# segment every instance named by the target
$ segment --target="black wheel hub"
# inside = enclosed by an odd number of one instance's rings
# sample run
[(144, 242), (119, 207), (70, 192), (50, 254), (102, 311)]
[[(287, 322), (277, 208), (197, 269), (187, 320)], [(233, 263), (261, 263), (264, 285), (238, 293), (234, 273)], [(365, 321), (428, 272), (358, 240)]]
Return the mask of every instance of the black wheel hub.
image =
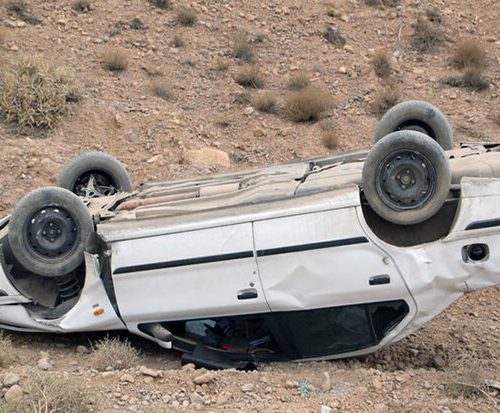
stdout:
[(117, 191), (117, 184), (109, 175), (98, 171), (92, 171), (81, 175), (76, 181), (74, 185), (73, 191), (76, 195), (89, 198), (96, 197), (106, 196), (115, 194)]
[(54, 258), (66, 254), (74, 248), (77, 239), (78, 231), (74, 221), (70, 214), (64, 208), (52, 206), (43, 208), (35, 212), (25, 227), (25, 235), (29, 246), (35, 253), (48, 258)]
[(402, 150), (391, 153), (384, 158), (379, 167), (376, 178), (377, 190), (383, 202), (388, 206), (396, 210), (404, 210), (420, 208), (424, 205), (431, 199), (436, 187), (436, 174), (431, 162), (425, 156), (419, 152), (414, 150)]

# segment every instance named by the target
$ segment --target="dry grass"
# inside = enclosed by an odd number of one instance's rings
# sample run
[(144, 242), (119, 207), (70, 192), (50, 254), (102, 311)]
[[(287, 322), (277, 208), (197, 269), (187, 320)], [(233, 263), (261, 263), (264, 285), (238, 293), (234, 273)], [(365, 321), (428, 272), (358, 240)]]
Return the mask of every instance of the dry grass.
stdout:
[(401, 101), (401, 96), (398, 88), (390, 87), (378, 93), (374, 98), (370, 105), (370, 112), (380, 117), (392, 107)]
[(292, 120), (297, 122), (312, 121), (318, 120), (322, 113), (326, 111), (331, 107), (332, 103), (330, 95), (323, 90), (315, 86), (309, 86), (298, 91), (293, 91), (288, 93), (285, 98), (285, 109), (288, 117)]
[(149, 0), (149, 3), (161, 9), (169, 9), (171, 6), (171, 1), (169, 0)]
[(306, 74), (304, 73), (298, 73), (290, 78), (288, 82), (287, 88), (290, 90), (299, 90), (304, 88), (310, 85), (310, 80)]
[(342, 47), (346, 44), (346, 40), (345, 39), (339, 31), (335, 29), (330, 26), (329, 26), (324, 30), (323, 35), (323, 37), (330, 43), (338, 47)]
[(68, 99), (74, 94), (73, 81), (66, 71), (55, 64), (46, 61), (36, 56), (30, 56), (21, 58), (5, 67), (0, 73), (0, 111), (4, 116), (7, 122), (11, 122), (23, 126), (38, 128), (54, 128), (60, 119), (66, 112)]
[(253, 48), (244, 35), (238, 35), (235, 40), (233, 46), (232, 52), (234, 57), (246, 62), (249, 63), (253, 62), (255, 57)]
[(82, 387), (79, 381), (74, 378), (54, 373), (45, 372), (34, 370), (31, 375), (26, 394), (22, 399), (11, 404), (2, 406), (2, 411), (10, 413), (49, 413), (64, 413), (68, 412), (81, 413), (87, 413), (93, 411), (90, 406), (92, 403), (92, 398), (88, 391)]
[(92, 6), (91, 5), (90, 0), (74, 0), (71, 5), (73, 10), (78, 11), (76, 12), (81, 12), (85, 13), (90, 11)]
[(3, 331), (0, 331), (0, 368), (4, 368), (10, 365), (16, 358), (16, 351), (9, 337), (4, 335)]
[(396, 7), (400, 4), (400, 0), (365, 0), (365, 4), (372, 7)]
[(253, 99), (252, 104), (255, 109), (267, 113), (276, 113), (278, 108), (278, 93), (271, 91), (263, 91), (263, 92), (256, 94)]
[(452, 57), (452, 61), (455, 67), (459, 69), (465, 69), (474, 68), (477, 70), (481, 70), (485, 67), (486, 63), (486, 53), (484, 48), (477, 40), (471, 39), (466, 39), (459, 42), (456, 48)]
[(424, 53), (428, 53), (432, 52), (443, 42), (444, 38), (443, 30), (439, 24), (433, 22), (422, 16), (421, 15), (413, 25), (414, 31), (411, 40), (413, 47), (418, 51)]
[(28, 11), (28, 3), (24, 0), (6, 0), (5, 3), (5, 7), (8, 12), (15, 14), (19, 16), (25, 16)]
[(254, 65), (246, 65), (241, 67), (234, 77), (235, 82), (242, 86), (246, 87), (255, 88), (261, 88), (264, 86), (265, 82), (264, 78), (260, 71), (258, 67)]
[(337, 148), (341, 137), (340, 129), (333, 123), (332, 119), (326, 119), (319, 123), (321, 134), (321, 141), (325, 147), (331, 150)]
[(480, 71), (474, 68), (469, 68), (463, 75), (457, 76), (452, 76), (442, 79), (441, 82), (446, 85), (453, 87), (463, 88), (468, 89), (474, 91), (483, 91), (489, 89), (489, 82), (484, 78), (482, 76)]
[(118, 338), (111, 338), (107, 337), (96, 343), (95, 348), (91, 357), (91, 363), (92, 367), (98, 370), (106, 370), (107, 368), (118, 369), (123, 369), (131, 367), (138, 363), (141, 357), (141, 353), (130, 344), (127, 340), (122, 341)]
[(154, 95), (166, 101), (169, 101), (173, 99), (175, 95), (173, 86), (168, 82), (162, 79), (152, 82), (151, 87), (151, 89)]
[(218, 59), (215, 63), (214, 68), (217, 71), (226, 71), (229, 69), (229, 65), (230, 66), (228, 61), (222, 59)]
[(392, 67), (390, 57), (386, 50), (379, 49), (375, 53), (372, 59), (372, 65), (375, 73), (378, 77), (383, 79), (387, 78), (391, 75), (392, 71)]
[(102, 63), (104, 68), (109, 71), (116, 72), (121, 72), (126, 70), (128, 66), (128, 59), (125, 53), (118, 50), (111, 49), (105, 51), (102, 56)]
[(0, 27), (0, 46), (4, 44), (7, 38), (7, 32), (4, 28)]
[(176, 18), (178, 23), (183, 26), (192, 26), (196, 23), (197, 19), (196, 13), (193, 9), (186, 7), (182, 7), (177, 14), (177, 18)]
[(485, 368), (481, 360), (473, 357), (463, 357), (450, 364), (450, 365), (445, 372), (445, 378), (446, 388), (451, 395), (455, 397), (474, 397), (480, 395), (486, 395), (487, 388), (486, 381), (487, 377), (485, 372)]
[(178, 48), (184, 47), (185, 43), (184, 39), (179, 35), (177, 34), (173, 36), (172, 43), (173, 47)]

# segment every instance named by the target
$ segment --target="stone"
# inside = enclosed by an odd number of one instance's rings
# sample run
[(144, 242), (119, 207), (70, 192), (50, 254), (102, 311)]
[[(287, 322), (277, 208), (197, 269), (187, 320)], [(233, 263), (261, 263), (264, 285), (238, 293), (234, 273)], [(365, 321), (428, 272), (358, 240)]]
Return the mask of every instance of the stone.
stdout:
[(240, 390), (245, 393), (249, 392), (253, 392), (255, 389), (255, 385), (252, 383), (246, 383), (240, 387)]
[(80, 354), (87, 354), (89, 351), (87, 347), (83, 345), (78, 345), (76, 348), (76, 352)]
[(161, 377), (161, 372), (159, 371), (148, 368), (145, 366), (141, 366), (140, 369), (140, 373), (143, 375), (155, 378)]
[(20, 379), (16, 374), (9, 372), (5, 374), (3, 381), (3, 385), (6, 387), (11, 387), (19, 383)]
[(4, 396), (4, 398), (7, 403), (11, 403), (16, 401), (20, 399), (21, 398), (23, 394), (23, 390), (22, 389), (19, 385), (16, 384), (14, 385), (8, 389)]
[(290, 380), (286, 380), (285, 384), (285, 388), (290, 389), (294, 389), (299, 387), (299, 383), (295, 381)]
[(184, 365), (183, 365), (181, 369), (181, 370), (186, 371), (194, 371), (196, 367), (195, 366), (193, 363), (188, 363)]
[(195, 392), (191, 394), (190, 399), (191, 404), (199, 405), (204, 403), (204, 399), (203, 398), (199, 393)]
[(347, 74), (347, 70), (345, 66), (341, 66), (338, 70), (339, 73), (343, 74)]
[(261, 129), (257, 128), (253, 130), (253, 136), (256, 137), (260, 137), (264, 136), (264, 132)]
[(320, 413), (330, 413), (332, 412), (332, 408), (328, 406), (324, 405), (323, 404), (320, 408)]
[(220, 165), (225, 167), (229, 167), (231, 163), (229, 157), (227, 153), (221, 150), (212, 148), (205, 148), (197, 150), (189, 150), (185, 152), (184, 159), (188, 164), (195, 165)]
[(383, 385), (380, 379), (376, 378), (373, 378), (372, 382), (372, 386), (377, 390), (378, 390), (382, 389)]
[(253, 113), (254, 112), (254, 108), (249, 106), (244, 109), (244, 114), (249, 115)]
[(39, 359), (37, 363), (37, 367), (40, 369), (45, 371), (50, 369), (52, 368), (52, 364), (47, 357), (42, 357), (44, 358)]
[(120, 378), (120, 382), (134, 383), (135, 381), (134, 377), (132, 375), (128, 374), (123, 374)]
[(200, 385), (209, 383), (215, 380), (216, 376), (215, 374), (211, 372), (208, 372), (194, 378), (193, 381), (195, 384)]
[(432, 359), (432, 364), (435, 368), (440, 369), (444, 368), (446, 364), (445, 360), (440, 356), (439, 355), (435, 355)]
[(323, 380), (321, 384), (321, 389), (326, 392), (326, 391), (330, 391), (331, 387), (331, 380), (330, 376), (328, 372), (324, 372), (323, 375)]

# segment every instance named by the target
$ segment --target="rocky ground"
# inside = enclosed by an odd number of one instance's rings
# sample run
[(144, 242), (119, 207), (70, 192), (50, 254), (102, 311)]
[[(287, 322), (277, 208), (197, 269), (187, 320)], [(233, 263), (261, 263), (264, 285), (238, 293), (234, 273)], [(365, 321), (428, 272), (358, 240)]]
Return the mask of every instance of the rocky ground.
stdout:
[[(0, 27), (7, 36), (0, 48), (0, 67), (24, 55), (38, 55), (71, 70), (82, 97), (79, 103), (71, 103), (61, 123), (53, 130), (30, 130), (0, 121), (0, 216), (10, 213), (17, 200), (34, 187), (56, 184), (57, 174), (67, 159), (86, 149), (107, 150), (127, 165), (136, 185), (141, 181), (231, 170), (316, 156), (338, 151), (370, 146), (378, 118), (369, 112), (372, 101), (388, 86), (375, 75), (371, 63), (374, 52), (382, 47), (390, 53), (393, 70), (391, 88), (399, 90), (402, 99), (425, 99), (440, 107), (454, 125), (455, 141), (499, 141), (500, 71), (499, 1), (490, 0), (436, 1), (445, 41), (429, 55), (414, 50), (411, 43), (414, 22), (431, 2), (415, 0), (402, 0), (397, 7), (370, 7), (363, 1), (319, 1), (279, 0), (270, 2), (216, 1), (189, 1), (198, 19), (192, 27), (183, 27), (176, 18), (183, 3), (174, 1), (171, 8), (163, 11), (144, 0), (93, 0), (89, 11), (76, 12), (66, 0), (31, 0), (28, 13), (42, 22), (36, 26), (6, 10), (7, 0), (0, 4)], [(318, 411), (325, 405), (334, 411), (371, 412), (442, 412), (495, 411), (495, 390), (462, 394), (450, 390), (448, 385), (456, 376), (458, 359), (491, 380), (500, 380), (500, 292), (498, 288), (466, 295), (421, 331), (395, 345), (362, 359), (334, 362), (269, 364), (249, 373), (233, 371), (217, 372), (199, 379), (207, 372), (180, 367), (178, 358), (134, 337), (128, 337), (144, 354), (134, 367), (101, 372), (92, 367), (89, 341), (94, 343), (98, 336), (74, 335), (64, 336), (9, 333), (17, 354), (16, 362), (0, 369), (1, 392), (26, 390), (32, 368), (38, 366), (66, 377), (74, 377), (93, 394), (93, 411), (170, 411), (175, 408), (187, 411)], [(332, 95), (334, 106), (324, 114), (338, 129), (337, 147), (331, 151), (322, 145), (318, 123), (294, 123), (283, 115), (282, 104), (289, 78), (302, 71), (312, 82)], [(440, 79), (457, 73), (449, 61), (458, 40), (470, 37), (478, 40), (488, 53), (484, 76), (490, 87), (482, 92), (445, 86)], [(251, 42), (257, 64), (265, 77), (265, 88), (279, 95), (279, 110), (274, 114), (261, 113), (252, 107), (252, 96), (260, 92), (240, 87), (233, 79), (243, 63), (233, 56), (234, 39), (243, 32)], [(109, 50), (121, 50), (128, 58), (128, 70), (114, 74), (102, 68), (102, 54)], [(327, 42), (322, 35), (328, 25), (340, 31), (347, 42), (339, 48)], [(151, 85), (158, 80), (167, 84), (174, 97), (167, 101), (152, 94)], [(130, 22), (137, 18), (143, 24), (132, 29)], [(206, 155), (207, 149), (220, 150), (215, 157)], [(193, 150), (202, 150), (202, 156), (193, 156)]]

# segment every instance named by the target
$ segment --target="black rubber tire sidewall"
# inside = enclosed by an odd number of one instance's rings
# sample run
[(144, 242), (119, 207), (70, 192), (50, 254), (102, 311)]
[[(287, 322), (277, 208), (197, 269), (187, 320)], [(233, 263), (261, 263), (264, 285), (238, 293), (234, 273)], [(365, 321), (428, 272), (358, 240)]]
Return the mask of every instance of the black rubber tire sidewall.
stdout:
[(58, 183), (59, 186), (73, 192), (75, 184), (79, 177), (89, 172), (94, 171), (102, 172), (111, 177), (116, 185), (117, 192), (132, 192), (132, 184), (130, 176), (125, 168), (117, 159), (106, 153), (95, 151), (81, 153), (69, 161), (60, 173)]
[[(88, 237), (94, 230), (94, 226), (91, 214), (80, 198), (68, 190), (57, 187), (45, 187), (32, 191), (18, 202), (10, 219), (8, 236), (10, 247), (15, 258), (24, 268), (38, 275), (48, 277), (55, 277), (67, 274), (76, 269), (83, 262), (84, 256), (85, 244)], [(34, 253), (27, 244), (25, 237), (25, 226), (34, 213), (44, 207), (59, 206), (69, 212), (78, 230), (78, 235), (74, 246), (71, 251), (59, 257), (51, 258), (46, 258)]]
[[(382, 218), (393, 223), (403, 225), (411, 225), (420, 223), (432, 217), (443, 205), (449, 193), (451, 181), (451, 173), (448, 160), (442, 148), (433, 139), (426, 135), (415, 131), (405, 130), (389, 134), (377, 142), (368, 154), (363, 167), (362, 177), (364, 194), (371, 208)], [(389, 153), (394, 152), (401, 149), (414, 149), (423, 154), (431, 163), (435, 170), (436, 176), (436, 186), (432, 198), (420, 208), (398, 211), (385, 204), (380, 197), (377, 190), (377, 178), (379, 165)]]
[(424, 123), (433, 131), (434, 137), (433, 137), (444, 150), (450, 150), (454, 148), (453, 137), (453, 132), (450, 124), (445, 115), (436, 107), (427, 102), (415, 100), (403, 102), (393, 107), (386, 112), (379, 123), (375, 132), (374, 141), (376, 143), (385, 136), (393, 132), (400, 130), (400, 126), (407, 122), (415, 121)]

